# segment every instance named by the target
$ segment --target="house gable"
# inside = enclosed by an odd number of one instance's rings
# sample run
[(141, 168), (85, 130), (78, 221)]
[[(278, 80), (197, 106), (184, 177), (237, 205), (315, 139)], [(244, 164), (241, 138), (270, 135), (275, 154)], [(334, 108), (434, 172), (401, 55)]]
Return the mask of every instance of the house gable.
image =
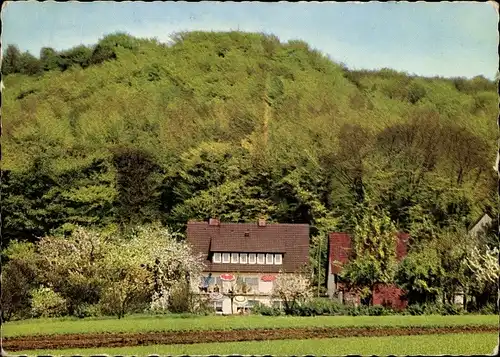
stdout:
[[(348, 233), (340, 232), (331, 232), (329, 238), (329, 261), (332, 274), (339, 274), (342, 269), (342, 265), (346, 264), (349, 261), (352, 247), (351, 237)], [(407, 250), (410, 234), (399, 232), (397, 234), (396, 259), (400, 262), (407, 254)]]

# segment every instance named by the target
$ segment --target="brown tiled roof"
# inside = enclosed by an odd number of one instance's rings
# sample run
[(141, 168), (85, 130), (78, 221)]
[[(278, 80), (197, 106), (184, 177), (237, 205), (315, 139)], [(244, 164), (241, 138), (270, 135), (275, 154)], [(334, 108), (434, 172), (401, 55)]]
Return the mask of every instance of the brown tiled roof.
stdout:
[[(261, 227), (257, 223), (221, 223), (217, 225), (210, 225), (206, 222), (189, 221), (187, 228), (187, 240), (192, 246), (196, 254), (202, 253), (206, 258), (204, 262), (206, 266), (206, 271), (229, 272), (259, 272), (266, 273), (282, 271), (294, 271), (308, 263), (309, 239), (309, 224), (267, 224)], [(210, 262), (213, 252), (256, 253), (283, 253), (283, 264), (279, 265), (237, 264), (214, 264)]]
[[(331, 270), (333, 274), (339, 274), (341, 270), (341, 266), (349, 261), (349, 255), (351, 248), (351, 238), (349, 234), (335, 232), (329, 234), (329, 261), (331, 265)], [(407, 247), (410, 234), (399, 232), (397, 235), (396, 257), (398, 261), (402, 260), (407, 254)]]

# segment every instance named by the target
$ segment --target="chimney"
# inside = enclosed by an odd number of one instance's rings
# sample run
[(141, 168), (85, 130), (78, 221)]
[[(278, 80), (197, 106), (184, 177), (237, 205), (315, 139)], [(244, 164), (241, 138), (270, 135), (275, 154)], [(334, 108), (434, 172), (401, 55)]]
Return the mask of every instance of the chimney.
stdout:
[(220, 224), (220, 223), (219, 219), (214, 218), (210, 218), (209, 221), (209, 226), (219, 226)]
[(259, 219), (258, 222), (258, 226), (261, 227), (265, 227), (266, 225), (266, 220), (264, 219)]

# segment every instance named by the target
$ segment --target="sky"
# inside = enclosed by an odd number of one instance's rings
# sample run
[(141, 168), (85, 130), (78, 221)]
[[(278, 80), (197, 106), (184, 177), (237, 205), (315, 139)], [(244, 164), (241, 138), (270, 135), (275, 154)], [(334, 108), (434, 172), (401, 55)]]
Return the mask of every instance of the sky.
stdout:
[(160, 41), (167, 42), (171, 33), (190, 30), (223, 31), (237, 30), (252, 32), (263, 32), (276, 35), (284, 42), (293, 39), (300, 39), (326, 54), (334, 61), (344, 63), (349, 69), (379, 69), (384, 67), (422, 76), (465, 77), (480, 75), (493, 79), (498, 72), (498, 11), (491, 3), (471, 2), (371, 2), (367, 3), (349, 2), (274, 2), (138, 2), (39, 2), (33, 1), (9, 2), (2, 12), (2, 45), (15, 44), (22, 50), (38, 56), (41, 47), (51, 47), (61, 51), (81, 44), (92, 45), (105, 35), (114, 32), (125, 32), (138, 37), (156, 38)]

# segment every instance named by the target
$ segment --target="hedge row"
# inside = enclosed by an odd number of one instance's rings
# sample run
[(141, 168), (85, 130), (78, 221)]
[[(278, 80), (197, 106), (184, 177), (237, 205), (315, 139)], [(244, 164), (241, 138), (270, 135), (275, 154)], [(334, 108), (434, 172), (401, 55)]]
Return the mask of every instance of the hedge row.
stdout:
[[(405, 310), (399, 311), (379, 305), (369, 306), (362, 306), (343, 305), (333, 300), (323, 299), (316, 299), (309, 302), (298, 305), (286, 313), (285, 310), (277, 307), (270, 307), (262, 304), (254, 306), (253, 313), (268, 316), (290, 315), (295, 316), (332, 316), (337, 315), (342, 316), (375, 316), (394, 315), (398, 314), (405, 315), (461, 315), (469, 313), (458, 305), (446, 304), (417, 304), (408, 306)], [(498, 308), (494, 305), (489, 305), (476, 313), (483, 314), (498, 314)]]

